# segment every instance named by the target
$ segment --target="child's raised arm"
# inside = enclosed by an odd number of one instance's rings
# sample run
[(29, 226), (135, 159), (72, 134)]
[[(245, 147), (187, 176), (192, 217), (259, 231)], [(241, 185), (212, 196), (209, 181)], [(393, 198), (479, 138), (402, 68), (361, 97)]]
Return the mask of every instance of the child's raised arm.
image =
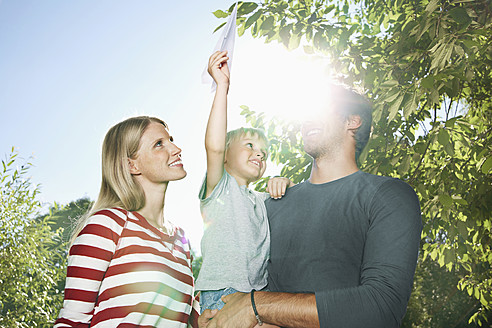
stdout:
[(226, 138), (227, 130), (227, 95), (229, 87), (229, 80), (230, 76), (227, 63), (228, 57), (225, 51), (221, 52), (217, 51), (209, 58), (208, 71), (217, 85), (216, 91), (207, 126), (205, 138), (205, 146), (207, 157), (207, 167), (206, 198), (210, 195), (217, 184), (220, 180), (223, 174)]

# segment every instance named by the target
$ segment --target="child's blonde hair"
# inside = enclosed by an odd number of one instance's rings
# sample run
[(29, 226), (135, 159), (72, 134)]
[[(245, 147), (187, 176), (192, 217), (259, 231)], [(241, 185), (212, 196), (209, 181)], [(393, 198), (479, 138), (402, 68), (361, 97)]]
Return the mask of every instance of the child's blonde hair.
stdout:
[(254, 128), (246, 128), (242, 127), (237, 129), (229, 131), (226, 136), (226, 142), (225, 149), (227, 150), (232, 142), (233, 141), (237, 140), (245, 135), (256, 136), (262, 141), (264, 142), (267, 148), (268, 148), (269, 143), (267, 138), (263, 130)]

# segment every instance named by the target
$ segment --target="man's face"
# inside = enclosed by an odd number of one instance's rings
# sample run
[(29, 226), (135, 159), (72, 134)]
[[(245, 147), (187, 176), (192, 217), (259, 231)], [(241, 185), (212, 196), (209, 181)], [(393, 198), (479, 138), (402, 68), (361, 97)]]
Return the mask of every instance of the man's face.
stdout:
[(332, 109), (328, 109), (316, 117), (304, 122), (301, 127), (301, 131), (303, 139), (305, 152), (315, 159), (332, 154), (343, 145), (346, 130), (343, 118)]

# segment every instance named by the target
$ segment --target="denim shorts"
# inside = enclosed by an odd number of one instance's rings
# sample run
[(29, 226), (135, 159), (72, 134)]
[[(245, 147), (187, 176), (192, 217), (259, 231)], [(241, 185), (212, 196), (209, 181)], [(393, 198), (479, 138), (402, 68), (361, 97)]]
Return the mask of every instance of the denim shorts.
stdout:
[(221, 298), (223, 296), (231, 294), (238, 291), (233, 288), (225, 288), (225, 289), (209, 291), (200, 291), (200, 309), (203, 313), (203, 310), (208, 309), (212, 310), (215, 309), (221, 309), (225, 305)]

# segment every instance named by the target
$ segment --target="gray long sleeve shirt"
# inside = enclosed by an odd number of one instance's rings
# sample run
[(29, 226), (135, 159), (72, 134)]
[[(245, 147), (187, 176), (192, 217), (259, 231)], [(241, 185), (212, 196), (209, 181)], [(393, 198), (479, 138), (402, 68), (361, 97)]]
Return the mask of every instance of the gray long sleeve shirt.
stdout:
[(412, 287), (418, 252), (422, 225), (419, 201), (413, 189), (401, 180), (372, 175), (359, 171), (346, 177), (324, 184), (312, 184), (308, 181), (290, 188), (281, 200), (270, 199), (266, 201), (271, 233), (271, 252), (268, 267), (268, 288), (272, 291), (315, 293), (320, 327), (369, 328), (398, 327), (405, 313)]

